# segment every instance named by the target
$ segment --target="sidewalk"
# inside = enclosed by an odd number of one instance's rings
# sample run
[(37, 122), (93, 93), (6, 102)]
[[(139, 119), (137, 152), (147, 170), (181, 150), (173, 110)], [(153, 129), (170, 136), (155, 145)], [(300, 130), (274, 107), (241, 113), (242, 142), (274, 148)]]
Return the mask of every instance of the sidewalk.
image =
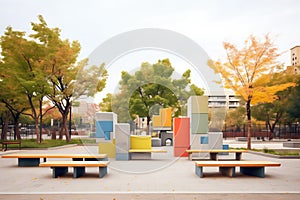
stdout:
[[(163, 147), (168, 150), (168, 154), (154, 154), (151, 160), (140, 161), (136, 160), (128, 161), (117, 161), (110, 159), (111, 162), (108, 173), (105, 177), (101, 179), (97, 178), (98, 169), (94, 168), (88, 168), (86, 175), (77, 179), (73, 179), (71, 174), (57, 179), (52, 178), (52, 172), (50, 168), (29, 167), (17, 167), (17, 159), (6, 159), (0, 158), (0, 175), (2, 182), (0, 189), (0, 199), (82, 199), (121, 199), (226, 199), (276, 199), (300, 199), (300, 159), (278, 159), (266, 157), (249, 153), (243, 154), (243, 159), (248, 160), (267, 160), (280, 162), (282, 167), (266, 168), (266, 178), (260, 178), (242, 175), (238, 173), (236, 178), (229, 178), (218, 175), (217, 169), (205, 168), (205, 178), (200, 178), (194, 174), (194, 162), (190, 161), (186, 158), (174, 158), (172, 155), (172, 147)], [(98, 150), (96, 146), (77, 146), (67, 148), (48, 150), (22, 150), (18, 153), (97, 153)], [(227, 156), (222, 156), (222, 158), (233, 158), (234, 154)], [(10, 150), (5, 153), (11, 153)]]

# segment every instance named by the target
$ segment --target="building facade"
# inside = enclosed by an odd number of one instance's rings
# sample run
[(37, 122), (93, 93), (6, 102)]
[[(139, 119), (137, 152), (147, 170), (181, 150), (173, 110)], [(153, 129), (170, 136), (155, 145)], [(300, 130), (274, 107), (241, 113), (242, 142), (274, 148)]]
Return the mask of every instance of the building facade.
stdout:
[(205, 92), (204, 96), (208, 96), (208, 107), (211, 108), (223, 108), (230, 109), (239, 107), (240, 103), (240, 100), (238, 96), (236, 96), (234, 92), (230, 90), (227, 90), (223, 91), (213, 91)]
[(300, 46), (296, 46), (292, 48), (291, 49), (291, 66), (299, 66), (300, 64)]

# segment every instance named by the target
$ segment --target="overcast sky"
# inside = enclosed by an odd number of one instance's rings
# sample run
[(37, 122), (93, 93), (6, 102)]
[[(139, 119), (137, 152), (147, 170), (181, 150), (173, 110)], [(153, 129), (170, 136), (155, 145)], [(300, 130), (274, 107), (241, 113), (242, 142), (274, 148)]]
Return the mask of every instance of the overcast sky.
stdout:
[(125, 0), (121, 1), (111, 0), (0, 0), (0, 33), (2, 36), (7, 26), (11, 26), (15, 29), (30, 32), (30, 22), (37, 22), (37, 15), (42, 14), (46, 21), (50, 27), (59, 27), (63, 38), (68, 38), (71, 40), (78, 40), (81, 44), (82, 48), (80, 58), (88, 57), (99, 45), (114, 36), (124, 32), (142, 28), (161, 28), (171, 30), (177, 32), (186, 36), (197, 43), (203, 48), (210, 58), (215, 59), (224, 58), (225, 52), (222, 46), (222, 42), (227, 41), (240, 45), (251, 34), (258, 36), (262, 36), (269, 32), (280, 52), (284, 52), (279, 60), (289, 66), (290, 62), (290, 50), (293, 46), (300, 45), (300, 0), (196, 0), (192, 1), (172, 0)]

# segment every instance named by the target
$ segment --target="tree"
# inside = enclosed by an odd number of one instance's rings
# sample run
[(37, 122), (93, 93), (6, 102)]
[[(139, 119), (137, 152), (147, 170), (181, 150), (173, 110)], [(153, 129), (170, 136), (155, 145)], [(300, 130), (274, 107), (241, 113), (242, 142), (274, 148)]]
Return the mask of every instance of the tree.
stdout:
[(31, 23), (32, 29), (36, 32), (30, 36), (39, 41), (47, 55), (43, 61), (45, 68), (44, 72), (48, 75), (47, 79), (52, 91), (47, 93), (47, 98), (51, 100), (53, 104), (57, 107), (62, 116), (62, 125), (60, 133), (60, 140), (65, 135), (67, 141), (70, 141), (70, 134), (67, 127), (67, 118), (71, 108), (72, 102), (81, 95), (86, 95), (91, 96), (100, 91), (105, 87), (107, 76), (107, 72), (104, 67), (104, 63), (99, 66), (101, 67), (93, 66), (85, 68), (88, 63), (87, 58), (77, 63), (77, 58), (80, 51), (80, 45), (78, 41), (69, 42), (71, 41), (67, 40), (60, 39), (60, 30), (57, 28), (49, 28), (42, 16), (38, 16), (39, 20), (39, 23)]
[[(71, 139), (67, 127), (67, 118), (73, 101), (81, 95), (92, 95), (104, 88), (106, 82), (107, 74), (103, 63), (100, 67), (92, 66), (85, 68), (88, 63), (87, 58), (77, 63), (77, 58), (80, 51), (80, 45), (78, 41), (69, 42), (69, 40), (64, 40), (60, 38), (60, 30), (57, 28), (49, 28), (40, 14), (38, 23), (31, 23), (33, 34), (26, 36), (25, 32), (15, 31), (10, 27), (7, 28), (5, 34), (1, 38), (1, 42), (2, 56), (0, 66), (0, 78), (7, 92), (7, 96), (1, 95), (5, 101), (19, 99), (27, 99), (29, 103), (25, 104), (31, 108), (31, 113), (25, 112), (24, 113), (32, 116), (35, 122), (37, 138), (37, 142), (41, 143), (42, 123), (42, 118), (47, 110), (43, 110), (43, 105), (46, 98), (51, 101), (53, 105), (57, 107), (62, 116), (62, 124), (60, 138), (65, 134), (67, 142)], [(13, 105), (15, 112), (17, 106)], [(38, 124), (41, 125), (38, 132)], [(77, 83), (77, 89), (74, 88)], [(13, 87), (13, 90), (7, 90)]]
[[(273, 138), (276, 125), (284, 120), (288, 119), (287, 115), (288, 109), (287, 110), (288, 105), (295, 105), (294, 102), (291, 102), (291, 99), (293, 92), (297, 87), (293, 88), (288, 88), (282, 91), (280, 91), (276, 93), (277, 97), (273, 102), (261, 103), (256, 104), (258, 105), (253, 106), (253, 117), (258, 120), (263, 121), (265, 121), (268, 128), (270, 130), (269, 139), (270, 140)], [(290, 74), (285, 71), (286, 72), (277, 73), (273, 74), (269, 83), (269, 86), (274, 86), (282, 84), (290, 83), (294, 83), (296, 86), (297, 80), (300, 77), (294, 74)]]
[[(3, 57), (3, 62), (1, 65), (1, 70), (3, 74), (3, 81), (6, 91), (13, 87), (13, 90), (8, 91), (6, 96), (3, 99), (7, 106), (11, 111), (16, 125), (16, 131), (18, 135), (18, 119), (21, 113), (30, 108), (32, 113), (25, 113), (31, 116), (35, 121), (37, 139), (37, 143), (41, 143), (42, 137), (42, 127), (38, 128), (38, 123), (42, 124), (42, 108), (45, 95), (49, 92), (49, 87), (47, 81), (48, 74), (44, 73), (44, 68), (45, 66), (43, 60), (47, 55), (41, 45), (33, 40), (26, 37), (25, 32), (15, 31), (10, 27), (8, 27), (5, 33), (1, 38), (1, 46), (2, 50), (1, 54)], [(29, 103), (23, 103), (26, 98)], [(8, 103), (13, 100), (13, 105)], [(20, 104), (21, 108), (17, 108)], [(19, 101), (19, 104), (15, 103)]]
[(278, 64), (277, 59), (280, 55), (270, 38), (269, 35), (265, 35), (264, 41), (261, 41), (257, 38), (251, 35), (248, 39), (245, 40), (243, 48), (239, 50), (236, 46), (227, 42), (222, 43), (227, 54), (227, 61), (223, 63), (220, 61), (209, 61), (209, 65), (216, 73), (220, 73), (223, 79), (225, 87), (230, 88), (235, 91), (236, 94), (241, 96), (246, 101), (247, 129), (247, 148), (251, 150), (251, 105), (254, 105), (258, 103), (269, 102), (273, 102), (277, 97), (276, 93), (285, 89), (288, 87), (293, 86), (293, 84), (282, 84), (274, 86), (267, 86), (270, 81), (270, 77), (278, 68)]
[[(194, 84), (192, 88), (196, 91), (187, 89), (190, 83), (190, 70), (188, 70), (178, 79), (172, 79), (172, 75), (175, 69), (171, 65), (169, 59), (163, 59), (154, 64), (146, 63), (148, 62), (142, 63), (141, 68), (132, 75), (127, 72), (123, 71), (119, 85), (120, 85), (120, 92), (112, 96), (112, 104), (111, 106), (112, 110), (118, 114), (120, 121), (127, 122), (136, 117), (136, 115), (147, 118), (148, 125), (151, 120), (152, 110), (159, 107), (172, 107), (174, 116), (183, 115), (184, 107), (189, 96), (197, 94), (201, 95), (204, 92)], [(103, 104), (108, 101), (104, 100)]]
[[(294, 121), (299, 123), (300, 119), (300, 76), (298, 73), (295, 77), (296, 79), (297, 85), (298, 86), (293, 88), (288, 98), (287, 108), (286, 110), (289, 117), (291, 119)], [(300, 67), (298, 65), (298, 71)]]
[(110, 93), (106, 94), (106, 97), (101, 100), (103, 101), (99, 104), (100, 108), (101, 111), (110, 112), (112, 112), (111, 102), (112, 100), (112, 96), (114, 96)]

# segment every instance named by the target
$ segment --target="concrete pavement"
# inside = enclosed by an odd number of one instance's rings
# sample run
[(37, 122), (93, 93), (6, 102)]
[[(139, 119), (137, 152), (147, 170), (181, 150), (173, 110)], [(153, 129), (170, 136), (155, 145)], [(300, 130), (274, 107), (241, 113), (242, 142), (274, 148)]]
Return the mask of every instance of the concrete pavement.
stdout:
[[(246, 176), (238, 173), (236, 178), (223, 177), (217, 173), (217, 168), (204, 168), (205, 178), (200, 178), (194, 174), (194, 162), (190, 161), (186, 158), (174, 158), (172, 155), (172, 147), (160, 147), (168, 150), (168, 154), (153, 154), (152, 160), (115, 161), (114, 159), (110, 159), (111, 162), (108, 173), (105, 177), (101, 179), (97, 178), (98, 172), (98, 168), (88, 168), (86, 175), (77, 179), (73, 179), (71, 174), (55, 179), (51, 177), (51, 168), (29, 167), (17, 167), (17, 159), (6, 159), (0, 158), (0, 176), (2, 181), (0, 189), (0, 199), (100, 199), (139, 199), (226, 199), (284, 199), (300, 199), (300, 159), (277, 159), (249, 153), (243, 154), (243, 159), (248, 160), (266, 160), (280, 162), (282, 167), (274, 167), (266, 168), (266, 178), (261, 178)], [(18, 153), (97, 153), (98, 149), (97, 146), (77, 146), (65, 148), (49, 150), (22, 150)], [(225, 159), (234, 157), (235, 155), (221, 156)], [(234, 144), (233, 141), (230, 146)]]

